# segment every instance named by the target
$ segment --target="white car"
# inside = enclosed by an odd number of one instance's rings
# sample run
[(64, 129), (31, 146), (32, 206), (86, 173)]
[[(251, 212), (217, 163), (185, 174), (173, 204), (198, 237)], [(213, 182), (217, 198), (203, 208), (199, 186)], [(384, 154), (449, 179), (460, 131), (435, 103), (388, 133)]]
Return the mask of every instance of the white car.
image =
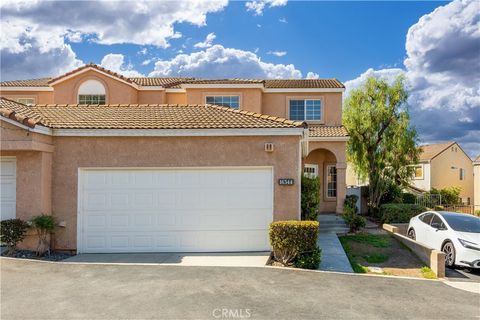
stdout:
[(410, 220), (407, 232), (408, 237), (419, 242), (435, 249), (443, 251), (446, 255), (446, 259), (445, 263), (447, 267), (461, 266), (480, 269), (480, 218), (465, 214), (442, 211), (428, 211), (414, 217)]

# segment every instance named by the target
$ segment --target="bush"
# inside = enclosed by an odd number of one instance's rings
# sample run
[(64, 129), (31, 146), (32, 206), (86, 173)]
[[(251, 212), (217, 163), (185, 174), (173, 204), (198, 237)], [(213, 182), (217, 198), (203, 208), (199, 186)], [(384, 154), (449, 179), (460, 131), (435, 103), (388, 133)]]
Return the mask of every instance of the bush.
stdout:
[(416, 196), (412, 193), (405, 192), (401, 194), (402, 201), (403, 203), (410, 204), (415, 204), (416, 198)]
[(444, 211), (445, 209), (445, 207), (441, 205), (435, 205), (434, 210), (439, 211)]
[(295, 258), (294, 262), (294, 266), (298, 268), (307, 269), (318, 269), (321, 259), (321, 250), (317, 245), (317, 247), (312, 250), (314, 251), (301, 253)]
[(285, 265), (289, 264), (300, 254), (313, 252), (317, 245), (317, 241), (319, 229), (319, 223), (316, 221), (281, 221), (270, 223), (269, 233), (270, 243), (273, 249), (274, 256), (275, 260)]
[(413, 204), (401, 204), (392, 203), (388, 204), (385, 204), (380, 207), (380, 218), (382, 223), (408, 223), (411, 218), (416, 215), (422, 212), (426, 211), (426, 208), (422, 206)]
[(35, 228), (38, 237), (37, 256), (43, 256), (47, 251), (50, 252), (50, 243), (48, 237), (54, 230), (56, 226), (56, 223), (54, 217), (50, 215), (41, 215), (33, 217), (30, 221), (32, 227)]
[(27, 230), (29, 226), (28, 223), (20, 219), (11, 219), (7, 220), (0, 221), (0, 241), (5, 244), (6, 244), (7, 248), (6, 254), (9, 255), (13, 253), (16, 249), (16, 245), (24, 239)]
[(460, 205), (461, 203), (461, 198), (459, 197), (461, 189), (460, 187), (452, 187), (448, 188), (438, 189), (432, 188), (432, 190), (428, 193), (433, 194), (439, 194), (441, 197), (441, 203), (444, 205)]
[(480, 216), (480, 210), (475, 210), (475, 214), (476, 216)]
[(319, 178), (310, 178), (302, 175), (301, 184), (301, 216), (302, 220), (311, 220), (316, 221), (318, 217), (319, 212), (320, 196), (320, 182)]
[(402, 201), (402, 191), (401, 187), (396, 184), (392, 182), (389, 182), (387, 186), (385, 193), (382, 196), (380, 201), (380, 205), (388, 203), (401, 203)]
[(366, 225), (366, 221), (365, 218), (358, 215), (358, 209), (356, 205), (357, 199), (358, 201), (358, 196), (354, 195), (347, 195), (344, 201), (344, 207), (343, 218), (345, 222), (349, 227), (351, 232), (355, 232)]

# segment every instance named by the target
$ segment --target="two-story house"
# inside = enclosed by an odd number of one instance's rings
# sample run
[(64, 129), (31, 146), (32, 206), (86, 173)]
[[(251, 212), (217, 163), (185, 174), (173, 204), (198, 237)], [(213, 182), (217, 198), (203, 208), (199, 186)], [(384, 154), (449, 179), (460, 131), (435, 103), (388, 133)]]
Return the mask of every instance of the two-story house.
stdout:
[(433, 188), (440, 189), (452, 187), (457, 187), (461, 189), (460, 196), (463, 203), (468, 205), (473, 204), (474, 189), (473, 174), (473, 166), (472, 161), (469, 157), (463, 150), (457, 142), (450, 142), (425, 145), (421, 146), (422, 150), (419, 157), (419, 162), (415, 167), (413, 179), (411, 184), (420, 190), (429, 191)]
[(253, 251), (268, 250), (268, 226), (273, 220), (300, 219), (300, 179), (302, 174), (319, 177), (321, 181), (321, 212), (341, 212), (345, 195), (345, 146), (348, 136), (341, 122), (343, 84), (336, 79), (296, 80), (222, 79), (211, 80), (173, 77), (157, 78), (128, 78), (90, 63), (56, 78), (10, 81), (0, 83), (1, 107), (1, 219), (16, 217), (26, 219), (39, 214), (53, 214), (60, 224), (55, 236), (55, 248), (82, 252), (222, 251)]

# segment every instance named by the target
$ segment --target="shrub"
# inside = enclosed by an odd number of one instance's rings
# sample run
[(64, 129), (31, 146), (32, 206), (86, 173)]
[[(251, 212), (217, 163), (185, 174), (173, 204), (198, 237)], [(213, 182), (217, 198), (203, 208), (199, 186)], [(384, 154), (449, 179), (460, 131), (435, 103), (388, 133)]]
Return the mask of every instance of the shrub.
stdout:
[(445, 209), (445, 207), (441, 205), (435, 205), (434, 210), (439, 211), (444, 211)]
[(321, 250), (318, 246), (315, 248), (310, 252), (307, 252), (301, 253), (295, 258), (294, 262), (294, 266), (298, 268), (307, 269), (318, 269), (321, 259)]
[(380, 218), (383, 223), (408, 223), (411, 218), (416, 215), (422, 212), (426, 211), (426, 208), (422, 206), (413, 204), (399, 204), (392, 203), (388, 204), (385, 204), (380, 207)]
[(344, 207), (343, 218), (350, 229), (350, 232), (355, 232), (366, 225), (366, 221), (365, 218), (358, 215), (358, 209), (356, 205), (357, 199), (358, 201), (358, 196), (354, 195), (347, 195), (344, 201)]
[(415, 204), (416, 198), (416, 196), (412, 193), (405, 192), (401, 194), (402, 202), (408, 204)]
[(302, 220), (311, 220), (316, 221), (318, 217), (320, 200), (319, 194), (320, 190), (320, 182), (319, 178), (310, 178), (302, 175), (301, 184), (301, 216)]
[(56, 226), (56, 223), (54, 217), (50, 215), (41, 215), (33, 217), (30, 221), (32, 226), (36, 231), (38, 238), (37, 255), (42, 257), (45, 253), (50, 251), (50, 243), (48, 237), (54, 230)]
[(433, 194), (439, 194), (441, 197), (441, 203), (444, 205), (457, 205), (461, 204), (461, 198), (459, 197), (461, 189), (460, 187), (451, 187), (447, 188), (439, 189), (432, 188), (432, 190), (428, 193)]
[(385, 193), (382, 196), (380, 202), (380, 206), (381, 204), (392, 203), (401, 203), (402, 201), (402, 191), (401, 187), (396, 184), (392, 182), (389, 182), (387, 186)]
[(476, 216), (480, 216), (480, 210), (475, 210), (475, 212), (474, 212)]
[(6, 244), (7, 248), (6, 254), (9, 255), (13, 253), (16, 249), (16, 245), (24, 239), (26, 232), (28, 228), (28, 223), (20, 219), (11, 219), (7, 220), (0, 221), (0, 241), (5, 244)]
[(290, 264), (299, 254), (311, 252), (317, 247), (317, 241), (319, 229), (319, 223), (316, 221), (281, 221), (270, 223), (269, 233), (270, 243), (273, 249), (274, 257), (275, 259), (284, 265)]

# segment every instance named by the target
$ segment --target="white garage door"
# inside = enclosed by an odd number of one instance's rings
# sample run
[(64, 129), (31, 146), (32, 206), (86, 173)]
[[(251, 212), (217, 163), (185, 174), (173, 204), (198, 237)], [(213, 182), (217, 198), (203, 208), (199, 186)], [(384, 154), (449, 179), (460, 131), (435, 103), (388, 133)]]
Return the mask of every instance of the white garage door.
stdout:
[(0, 220), (12, 219), (16, 217), (16, 159), (13, 157), (0, 157)]
[(218, 169), (136, 169), (80, 170), (79, 197), (78, 251), (94, 253), (121, 252), (206, 252), (239, 251), (261, 251), (270, 249), (268, 242), (268, 227), (273, 218), (273, 180), (271, 168), (222, 168)]

